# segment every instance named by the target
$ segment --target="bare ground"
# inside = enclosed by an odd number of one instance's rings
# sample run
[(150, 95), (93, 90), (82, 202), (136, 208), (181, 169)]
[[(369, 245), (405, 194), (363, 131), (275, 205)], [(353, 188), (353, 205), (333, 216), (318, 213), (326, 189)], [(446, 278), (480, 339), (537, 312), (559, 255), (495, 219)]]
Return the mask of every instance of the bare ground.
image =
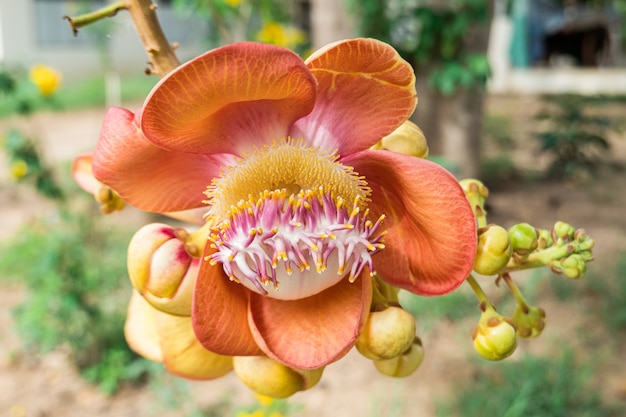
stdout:
[[(429, 417), (435, 415), (435, 401), (453, 393), (453, 384), (471, 380), (476, 364), (472, 354), (470, 333), (476, 317), (457, 323), (443, 322), (432, 330), (421, 332), (427, 355), (424, 363), (415, 374), (405, 379), (392, 379), (379, 375), (370, 363), (355, 352), (327, 368), (320, 384), (312, 390), (294, 395), (292, 402), (304, 405), (299, 417), (330, 415), (336, 416), (397, 415), (409, 417)], [(164, 407), (160, 392), (147, 388), (127, 388), (112, 397), (104, 395), (80, 377), (62, 349), (46, 355), (35, 356), (24, 353), (19, 338), (12, 326), (10, 309), (24, 298), (24, 289), (19, 286), (4, 286), (0, 295), (0, 415), (14, 417), (95, 417), (182, 416), (183, 411)], [(506, 188), (493, 192), (489, 199), (490, 221), (506, 226), (523, 221), (548, 229), (556, 220), (564, 220), (578, 227), (584, 227), (597, 243), (595, 250), (596, 260), (590, 267), (598, 275), (610, 271), (618, 256), (626, 254), (626, 177), (625, 172), (603, 172), (600, 180), (586, 183), (508, 183)], [(580, 300), (568, 303), (560, 302), (547, 291), (539, 295), (540, 304), (548, 312), (549, 324), (539, 340), (523, 341), (511, 360), (522, 357), (525, 352), (544, 354), (557, 351), (563, 342), (581, 346), (579, 354), (594, 357), (605, 355), (598, 363), (597, 382), (601, 386), (605, 401), (612, 402), (626, 399), (626, 364), (621, 353), (608, 342), (591, 346), (578, 341), (581, 331), (605, 341), (611, 337), (595, 320), (592, 309), (597, 307), (597, 302)], [(18, 120), (0, 121), (0, 129), (10, 124), (39, 131), (47, 154), (53, 161), (68, 161), (77, 153), (91, 149), (95, 143), (104, 111), (97, 109), (70, 113), (42, 114), (28, 124)], [(509, 117), (514, 130), (522, 139), (515, 149), (516, 162), (523, 166), (532, 166), (542, 162), (525, 135), (532, 127), (531, 117), (537, 105), (536, 97), (490, 97), (487, 111)], [(19, 225), (50, 208), (35, 196), (10, 186), (4, 164), (0, 161), (0, 197), (4, 203), (0, 206), (0, 239), (7, 239), (17, 231)], [(218, 381), (196, 382), (189, 385), (196, 403), (207, 406), (218, 403), (226, 398), (234, 404), (251, 404), (255, 398), (232, 374)], [(610, 139), (613, 146), (612, 159), (626, 163), (626, 136), (613, 135)], [(583, 281), (572, 284), (579, 287), (587, 284)], [(615, 110), (625, 115), (623, 106)]]

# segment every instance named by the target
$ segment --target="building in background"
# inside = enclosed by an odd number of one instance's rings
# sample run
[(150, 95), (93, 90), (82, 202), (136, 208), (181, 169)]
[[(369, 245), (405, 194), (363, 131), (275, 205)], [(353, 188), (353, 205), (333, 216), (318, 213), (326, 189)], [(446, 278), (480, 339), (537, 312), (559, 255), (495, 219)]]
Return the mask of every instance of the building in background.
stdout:
[(564, 92), (590, 93), (626, 93), (626, 62), (622, 46), (624, 17), (620, 16), (612, 1), (605, 1), (602, 8), (581, 0), (495, 0), (488, 53), (493, 73), (489, 86), (492, 92), (552, 93)]
[[(133, 71), (141, 72), (146, 66), (148, 60), (128, 14), (121, 12), (113, 19), (107, 19), (79, 30), (78, 36), (74, 36), (64, 16), (75, 16), (81, 12), (92, 10), (107, 4), (103, 1), (57, 0), (0, 0), (0, 63), (27, 66), (40, 63), (52, 66), (60, 70), (67, 81), (79, 78), (85, 78), (112, 71), (124, 74)], [(207, 30), (206, 23), (191, 16), (185, 17), (176, 14), (166, 2), (159, 1), (158, 17), (170, 41), (180, 44), (179, 55), (183, 61), (205, 50), (207, 45), (202, 43)]]

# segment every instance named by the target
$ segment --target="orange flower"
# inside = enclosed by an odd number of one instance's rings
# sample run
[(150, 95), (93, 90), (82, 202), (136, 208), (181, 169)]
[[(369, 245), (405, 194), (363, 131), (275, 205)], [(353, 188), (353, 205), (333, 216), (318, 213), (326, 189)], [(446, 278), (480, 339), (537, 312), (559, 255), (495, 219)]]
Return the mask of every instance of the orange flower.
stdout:
[(204, 245), (194, 289), (190, 320), (197, 339), (208, 351), (227, 356), (264, 355), (295, 369), (318, 369), (340, 358), (352, 348), (371, 307), (373, 273), (395, 286), (423, 295), (440, 295), (459, 287), (471, 270), (476, 249), (475, 219), (461, 186), (446, 170), (427, 160), (371, 147), (406, 121), (414, 109), (416, 101), (413, 70), (389, 45), (372, 39), (354, 39), (328, 45), (303, 62), (296, 54), (277, 46), (246, 42), (217, 48), (179, 67), (159, 82), (136, 113), (118, 107), (108, 110), (93, 158), (93, 172), (98, 181), (115, 190), (124, 201), (143, 210), (161, 213), (191, 213), (200, 225)]

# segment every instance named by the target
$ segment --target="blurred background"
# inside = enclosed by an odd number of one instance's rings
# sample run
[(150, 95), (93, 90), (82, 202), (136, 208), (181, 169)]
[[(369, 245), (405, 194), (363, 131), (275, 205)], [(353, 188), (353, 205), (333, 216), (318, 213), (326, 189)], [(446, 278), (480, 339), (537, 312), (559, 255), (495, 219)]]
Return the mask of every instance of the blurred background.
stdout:
[[(626, 208), (626, 2), (619, 0), (164, 0), (156, 2), (162, 28), (183, 62), (217, 45), (245, 39), (273, 43), (294, 50), (303, 57), (331, 41), (358, 36), (373, 37), (391, 43), (416, 70), (419, 103), (413, 118), (429, 139), (431, 158), (460, 178), (477, 177), (489, 187), (488, 221), (507, 227), (524, 221), (549, 230), (558, 219), (584, 229), (597, 243), (584, 280), (574, 281), (541, 269), (513, 275), (529, 302), (547, 311), (547, 327), (538, 339), (522, 340), (514, 356), (496, 364), (479, 359), (472, 349), (471, 333), (479, 317), (476, 298), (466, 287), (438, 299), (404, 296), (402, 305), (415, 315), (427, 355), (420, 369), (408, 378), (392, 379), (379, 374), (369, 361), (355, 353), (328, 367), (319, 385), (286, 401), (260, 402), (233, 376), (209, 382), (187, 382), (166, 374), (161, 366), (137, 357), (126, 345), (121, 331), (131, 287), (126, 275), (125, 251), (129, 239), (139, 226), (156, 218), (132, 209), (102, 217), (94, 201), (75, 186), (68, 173), (72, 158), (95, 147), (106, 106), (120, 105), (134, 109), (159, 79), (145, 74), (149, 61), (127, 12), (78, 30), (76, 37), (62, 16), (75, 16), (106, 6), (106, 1), (0, 0), (0, 267), (0, 415), (13, 417), (256, 416), (585, 416), (626, 416)], [(481, 277), (481, 282), (502, 314), (513, 310), (513, 299), (489, 277)]]

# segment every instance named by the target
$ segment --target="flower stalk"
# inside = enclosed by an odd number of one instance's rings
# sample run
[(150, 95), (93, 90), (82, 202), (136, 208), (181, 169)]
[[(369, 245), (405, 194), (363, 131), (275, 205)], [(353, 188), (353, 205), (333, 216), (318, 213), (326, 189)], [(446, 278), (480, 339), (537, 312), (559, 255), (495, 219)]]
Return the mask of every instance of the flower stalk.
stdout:
[(75, 36), (78, 34), (78, 29), (90, 25), (103, 19), (113, 17), (121, 10), (127, 9), (127, 5), (121, 0), (107, 5), (95, 11), (75, 17), (66, 16), (62, 17), (67, 20)]
[(151, 67), (146, 70), (146, 74), (155, 74), (161, 78), (179, 66), (180, 62), (174, 51), (176, 46), (170, 44), (166, 38), (156, 15), (157, 6), (150, 0), (120, 0), (95, 11), (75, 17), (65, 16), (76, 37), (78, 29), (106, 18), (114, 17), (119, 10), (127, 10), (132, 18), (134, 26), (150, 60)]

